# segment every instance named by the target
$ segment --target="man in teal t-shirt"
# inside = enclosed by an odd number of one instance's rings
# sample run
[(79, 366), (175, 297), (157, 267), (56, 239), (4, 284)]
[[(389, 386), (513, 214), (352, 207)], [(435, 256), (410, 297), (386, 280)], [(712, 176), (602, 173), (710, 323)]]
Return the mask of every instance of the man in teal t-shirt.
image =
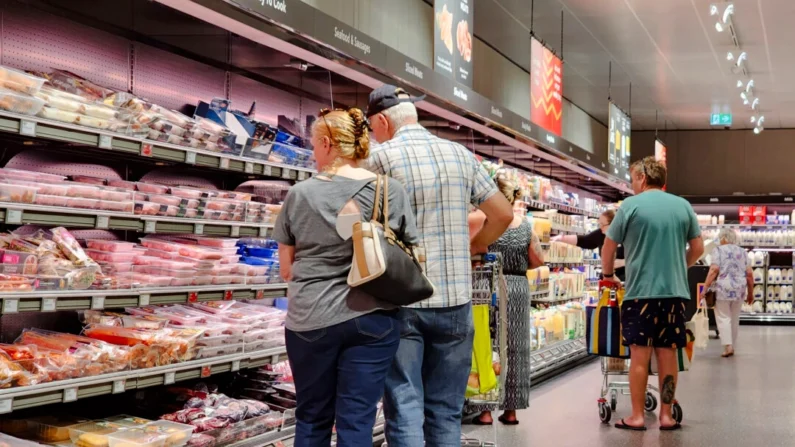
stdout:
[(666, 193), (662, 189), (666, 182), (666, 168), (650, 156), (633, 164), (631, 168), (632, 187), (636, 195), (623, 202), (608, 230), (602, 251), (603, 275), (606, 279), (614, 278), (614, 263), (616, 248), (619, 244), (625, 246), (626, 274), (626, 294), (621, 309), (622, 336), (624, 345), (630, 346), (631, 364), (629, 376), (633, 415), (616, 423), (618, 429), (644, 430), (645, 400), (648, 378), (648, 366), (653, 352), (657, 355), (661, 397), (660, 430), (675, 430), (682, 427), (671, 417), (678, 373), (677, 349), (685, 346), (687, 342), (685, 331), (685, 301), (689, 299), (687, 271), (703, 254), (704, 246), (696, 216), (690, 204), (682, 198)]

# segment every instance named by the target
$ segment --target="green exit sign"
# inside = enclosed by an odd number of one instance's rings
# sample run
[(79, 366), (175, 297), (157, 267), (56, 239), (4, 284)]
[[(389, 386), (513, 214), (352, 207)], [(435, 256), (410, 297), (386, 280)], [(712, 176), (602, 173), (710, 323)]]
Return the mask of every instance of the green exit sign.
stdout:
[(710, 121), (710, 125), (715, 126), (730, 126), (732, 123), (732, 114), (728, 113), (721, 113), (719, 114), (711, 114)]

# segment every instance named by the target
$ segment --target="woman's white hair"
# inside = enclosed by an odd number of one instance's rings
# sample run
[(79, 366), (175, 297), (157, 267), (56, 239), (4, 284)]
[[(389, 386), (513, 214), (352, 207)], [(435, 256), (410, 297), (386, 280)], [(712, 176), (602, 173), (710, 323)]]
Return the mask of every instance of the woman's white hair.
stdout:
[(718, 238), (718, 242), (725, 242), (728, 244), (738, 245), (738, 237), (737, 233), (734, 229), (728, 228), (723, 228), (719, 231)]
[(414, 124), (418, 122), (418, 115), (417, 110), (414, 104), (409, 102), (404, 102), (383, 111), (382, 113), (391, 124), (394, 129), (399, 129), (404, 126), (410, 124)]

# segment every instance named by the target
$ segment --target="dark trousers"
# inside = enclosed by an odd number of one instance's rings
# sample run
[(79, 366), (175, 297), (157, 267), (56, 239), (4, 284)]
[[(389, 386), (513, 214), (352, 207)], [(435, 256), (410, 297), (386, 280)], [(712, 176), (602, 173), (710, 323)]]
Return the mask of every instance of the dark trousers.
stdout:
[(329, 327), (316, 330), (301, 332), (286, 331), (286, 345), (296, 387), (298, 405), (296, 412), (297, 425), (294, 447), (329, 447), (331, 442), (332, 429), (336, 420), (337, 445), (341, 447), (372, 447), (373, 428), (377, 411), (377, 404), (383, 395), (385, 380), (399, 346), (401, 330), (397, 312), (378, 311)]

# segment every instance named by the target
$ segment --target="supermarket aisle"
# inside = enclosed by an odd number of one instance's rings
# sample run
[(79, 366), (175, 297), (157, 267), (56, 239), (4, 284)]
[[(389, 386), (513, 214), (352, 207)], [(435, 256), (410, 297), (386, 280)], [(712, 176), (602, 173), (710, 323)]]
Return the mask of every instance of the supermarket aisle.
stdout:
[[(648, 431), (644, 433), (622, 431), (599, 423), (597, 405), (601, 377), (599, 362), (590, 363), (533, 389), (531, 393), (531, 408), (519, 414), (521, 425), (517, 427), (505, 427), (498, 424), (498, 447), (641, 447), (670, 447), (702, 445), (729, 447), (744, 447), (750, 445), (791, 446), (795, 431), (792, 421), (795, 417), (795, 384), (792, 373), (795, 356), (792, 341), (795, 337), (795, 327), (741, 326), (741, 347), (733, 359), (724, 359), (719, 356), (721, 349), (717, 340), (711, 340), (707, 351), (700, 351), (693, 370), (683, 375), (677, 395), (684, 410), (684, 429), (677, 433), (664, 433), (657, 430), (656, 414), (649, 414), (647, 420)], [(465, 426), (465, 432), (485, 441), (493, 438), (493, 428)], [(630, 404), (628, 396), (620, 398), (613, 422), (628, 414)]]

